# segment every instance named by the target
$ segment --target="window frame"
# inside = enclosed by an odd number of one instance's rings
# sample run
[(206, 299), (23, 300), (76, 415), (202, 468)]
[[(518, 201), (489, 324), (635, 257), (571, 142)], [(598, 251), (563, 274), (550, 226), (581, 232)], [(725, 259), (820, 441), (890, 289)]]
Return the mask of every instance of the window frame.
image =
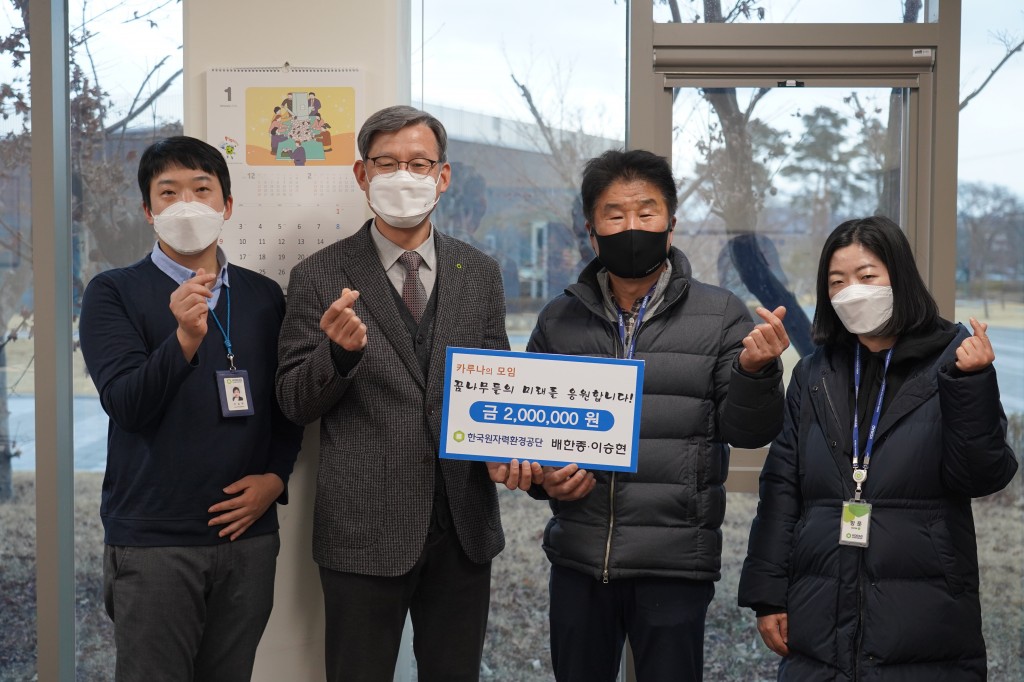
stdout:
[[(913, 247), (918, 266), (945, 317), (954, 314), (955, 282), (949, 275), (955, 267), (957, 152), (961, 0), (944, 0), (938, 23), (896, 24), (670, 24), (653, 22), (653, 0), (630, 0), (629, 13), (627, 149), (644, 148), (672, 158), (672, 85), (726, 83), (738, 86), (795, 80), (807, 83), (888, 86), (916, 80), (908, 105), (907, 135), (908, 141), (901, 220)], [(931, 50), (931, 58), (913, 58), (914, 50)]]
[(54, 454), (37, 457), (35, 475), (36, 521), (37, 679), (73, 682), (76, 674), (75, 603), (72, 356), (72, 256), (68, 8), (66, 0), (30, 0), (32, 130), (51, 132), (32, 136), (31, 175), (31, 209), (33, 253), (35, 388), (35, 434), (37, 452)]
[[(938, 22), (909, 24), (740, 24), (656, 23), (653, 18), (654, 0), (629, 0), (627, 149), (648, 149), (668, 158), (672, 158), (673, 87), (778, 87), (780, 81), (799, 81), (806, 87), (864, 86), (909, 88), (909, 95), (904, 112), (904, 158), (901, 186), (901, 223), (911, 244), (920, 273), (938, 303), (941, 315), (953, 318), (955, 302), (956, 220), (961, 0), (943, 0)], [(757, 492), (757, 476), (768, 450), (740, 450), (730, 465), (730, 492)], [(925, 20), (935, 17), (936, 2), (924, 8)]]

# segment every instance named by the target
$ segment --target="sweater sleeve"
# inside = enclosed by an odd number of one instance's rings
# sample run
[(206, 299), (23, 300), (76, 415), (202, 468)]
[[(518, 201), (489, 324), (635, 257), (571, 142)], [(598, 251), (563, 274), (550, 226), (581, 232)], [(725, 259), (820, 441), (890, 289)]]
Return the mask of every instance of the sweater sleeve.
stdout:
[[(783, 413), (782, 373), (781, 362), (777, 360), (753, 375), (741, 370), (738, 363), (739, 353), (743, 350), (742, 341), (753, 327), (747, 308), (734, 296), (729, 295), (723, 320), (721, 349), (715, 370), (718, 438), (735, 446), (751, 448), (759, 447), (771, 441), (782, 429)], [(723, 386), (727, 391), (722, 395)]]
[(988, 495), (1004, 488), (1014, 476), (1018, 467), (1016, 456), (1007, 442), (1007, 420), (1001, 405), (995, 368), (990, 366), (976, 373), (961, 373), (951, 363), (939, 370), (938, 381), (943, 433), (943, 476), (946, 486), (959, 493), (973, 497)]
[(104, 410), (118, 427), (129, 433), (136, 433), (159, 420), (174, 400), (181, 386), (195, 367), (185, 359), (174, 330), (154, 349), (150, 350), (137, 320), (126, 304), (127, 293), (109, 273), (103, 273), (92, 280), (84, 293), (79, 328), (80, 343), (86, 365), (95, 384)]
[[(271, 433), (270, 456), (267, 467), (266, 473), (274, 473), (285, 483), (285, 490), (277, 501), (281, 504), (288, 504), (288, 482), (300, 449), (303, 435), (303, 428), (287, 419), (281, 409), (278, 399), (275, 394), (271, 408)], [(279, 330), (284, 313), (285, 305), (283, 294), (275, 283), (274, 292), (278, 314), (275, 321)]]
[(782, 431), (772, 444), (760, 477), (759, 490), (760, 498), (755, 518), (751, 525), (747, 555), (741, 571), (738, 599), (739, 606), (753, 608), (759, 615), (784, 612), (787, 606), (789, 563), (802, 503), (799, 482), (799, 429), (804, 366), (802, 362), (794, 371), (787, 393)]

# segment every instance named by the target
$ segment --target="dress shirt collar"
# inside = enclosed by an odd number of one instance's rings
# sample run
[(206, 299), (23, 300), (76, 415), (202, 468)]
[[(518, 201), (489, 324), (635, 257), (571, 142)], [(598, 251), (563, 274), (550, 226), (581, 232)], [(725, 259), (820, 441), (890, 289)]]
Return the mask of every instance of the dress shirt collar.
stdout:
[[(194, 277), (196, 273), (190, 269), (174, 261), (163, 252), (158, 242), (153, 247), (152, 258), (154, 265), (179, 285)], [(212, 289), (213, 296), (210, 300), (210, 306), (215, 308), (220, 292), (221, 286), (230, 286), (228, 273), (226, 253), (218, 246), (217, 251), (217, 260), (219, 268), (218, 276)]]
[[(375, 221), (371, 221), (370, 234), (385, 271), (389, 270), (406, 250), (387, 239), (377, 228)], [(436, 252), (432, 223), (430, 231), (425, 241), (413, 250), (421, 256), (423, 260), (421, 267), (425, 266), (432, 271), (436, 271)]]

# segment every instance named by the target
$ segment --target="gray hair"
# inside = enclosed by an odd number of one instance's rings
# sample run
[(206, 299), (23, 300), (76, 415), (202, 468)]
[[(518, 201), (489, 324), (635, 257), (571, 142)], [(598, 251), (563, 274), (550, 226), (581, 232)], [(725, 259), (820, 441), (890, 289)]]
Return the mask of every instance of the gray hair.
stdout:
[(357, 142), (360, 155), (363, 160), (367, 159), (373, 139), (378, 133), (387, 133), (396, 132), (408, 126), (422, 124), (430, 128), (435, 136), (439, 152), (439, 162), (444, 163), (447, 159), (447, 133), (442, 123), (431, 114), (409, 106), (399, 105), (383, 109), (373, 114), (365, 121), (358, 134)]

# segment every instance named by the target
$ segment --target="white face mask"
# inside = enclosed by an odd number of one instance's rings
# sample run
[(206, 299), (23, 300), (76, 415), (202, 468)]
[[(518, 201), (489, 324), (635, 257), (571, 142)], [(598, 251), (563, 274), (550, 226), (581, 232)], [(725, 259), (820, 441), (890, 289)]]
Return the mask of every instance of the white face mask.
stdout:
[(154, 215), (154, 227), (159, 238), (178, 254), (193, 255), (201, 252), (215, 242), (219, 236), (224, 222), (224, 215), (200, 201), (178, 201), (168, 206), (159, 214)]
[(405, 170), (400, 170), (388, 176), (378, 175), (371, 179), (369, 185), (369, 204), (373, 211), (392, 227), (405, 229), (415, 227), (423, 222), (433, 209), (439, 198), (437, 191), (437, 180), (431, 176), (416, 176)]
[(850, 333), (860, 335), (871, 335), (877, 332), (888, 323), (892, 316), (893, 298), (891, 286), (883, 286), (860, 284), (852, 284), (839, 291), (831, 300), (832, 305), (844, 326)]

